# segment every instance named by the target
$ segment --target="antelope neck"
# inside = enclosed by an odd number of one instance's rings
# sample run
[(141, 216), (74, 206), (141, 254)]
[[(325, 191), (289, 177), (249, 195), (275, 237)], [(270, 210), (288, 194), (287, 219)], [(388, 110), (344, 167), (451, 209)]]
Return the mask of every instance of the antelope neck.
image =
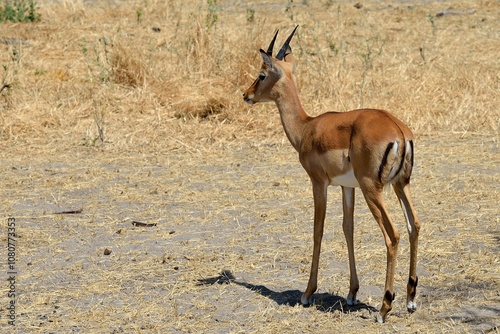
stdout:
[(276, 97), (275, 102), (280, 113), (281, 121), (288, 139), (294, 148), (299, 151), (300, 144), (304, 128), (307, 122), (311, 117), (305, 112), (302, 106), (294, 83), (290, 84), (284, 84), (282, 89)]

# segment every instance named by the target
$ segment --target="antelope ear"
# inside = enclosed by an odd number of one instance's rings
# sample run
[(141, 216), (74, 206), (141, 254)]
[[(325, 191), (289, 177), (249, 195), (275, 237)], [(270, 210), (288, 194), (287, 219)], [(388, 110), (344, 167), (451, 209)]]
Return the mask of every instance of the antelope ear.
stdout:
[(291, 64), (292, 72), (293, 73), (295, 73), (296, 63), (295, 64), (293, 53), (291, 52), (291, 48), (289, 48), (290, 53), (285, 54), (284, 59), (284, 60), (286, 63)]
[(260, 49), (261, 56), (264, 63), (269, 69), (273, 69), (274, 65), (270, 55), (267, 54), (265, 50)]
[(294, 63), (294, 57), (292, 51), (290, 47), (289, 46), (286, 54), (285, 52), (284, 60), (285, 62)]

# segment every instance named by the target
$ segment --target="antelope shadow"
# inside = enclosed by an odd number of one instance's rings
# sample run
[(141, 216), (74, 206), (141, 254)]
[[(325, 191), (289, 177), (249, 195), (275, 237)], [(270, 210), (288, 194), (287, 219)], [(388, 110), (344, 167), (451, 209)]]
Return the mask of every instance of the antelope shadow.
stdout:
[[(238, 280), (235, 277), (229, 270), (224, 270), (217, 276), (201, 279), (199, 279), (197, 285), (200, 286), (207, 286), (217, 284), (235, 284), (246, 288), (272, 300), (279, 305), (287, 305), (293, 307), (299, 304), (302, 292), (298, 290), (287, 290), (279, 292), (272, 290), (263, 285), (258, 285)], [(371, 306), (360, 302), (356, 305), (352, 306), (347, 305), (346, 299), (342, 297), (328, 293), (316, 293), (314, 296), (314, 302), (311, 304), (303, 307), (316, 307), (317, 310), (324, 312), (332, 312), (339, 311), (344, 313), (348, 313), (363, 310), (367, 310), (370, 312), (378, 312), (378, 310)]]

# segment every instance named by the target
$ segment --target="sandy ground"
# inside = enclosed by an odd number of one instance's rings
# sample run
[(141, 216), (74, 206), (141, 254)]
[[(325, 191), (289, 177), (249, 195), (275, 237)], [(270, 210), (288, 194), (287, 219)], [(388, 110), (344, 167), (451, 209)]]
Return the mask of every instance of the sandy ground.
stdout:
[[(319, 332), (368, 330), (372, 332), (496, 332), (500, 313), (498, 195), (500, 154), (496, 140), (474, 136), (463, 138), (458, 135), (439, 138), (419, 138), (417, 149), (417, 167), (413, 183), (413, 195), (422, 224), (419, 260), (420, 286), (417, 299), (420, 309), (411, 316), (406, 313), (404, 299), (408, 260), (408, 243), (402, 237), (396, 281), (397, 298), (387, 324), (382, 326), (374, 324), (374, 313), (379, 306), (384, 280), (385, 247), (379, 230), (360, 196), (357, 202), (355, 239), (361, 285), (359, 296), (361, 307), (348, 308), (344, 300), (348, 285), (347, 254), (341, 227), (340, 189), (331, 188), (318, 291), (313, 307), (303, 308), (298, 301), (307, 281), (312, 243), (312, 202), (308, 178), (298, 163), (295, 154), (287, 144), (257, 145), (246, 143), (234, 147), (194, 154), (183, 152), (150, 152), (130, 155), (88, 148), (55, 156), (13, 157), (3, 164), (4, 206), (16, 220), (18, 237), (17, 315), (16, 328), (19, 332), (253, 332)], [(390, 209), (403, 234), (402, 214), (392, 193), (387, 192)], [(3, 312), (7, 301), (4, 285), (1, 297)], [(461, 155), (463, 151), (474, 152), (468, 156)], [(142, 226), (135, 221), (155, 226)]]

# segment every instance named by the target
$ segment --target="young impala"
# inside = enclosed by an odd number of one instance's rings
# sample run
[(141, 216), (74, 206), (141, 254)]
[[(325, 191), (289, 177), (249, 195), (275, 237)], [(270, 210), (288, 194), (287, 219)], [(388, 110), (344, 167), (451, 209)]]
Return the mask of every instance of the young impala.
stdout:
[(396, 262), (396, 256), (400, 235), (389, 216), (383, 201), (383, 189), (388, 183), (392, 185), (403, 209), (407, 224), (410, 242), (410, 256), (409, 279), (407, 285), (407, 310), (413, 313), (417, 308), (415, 297), (418, 280), (416, 271), (418, 238), (420, 225), (415, 213), (410, 195), (410, 179), (414, 159), (413, 134), (406, 125), (386, 111), (373, 109), (363, 109), (346, 112), (328, 112), (316, 117), (309, 116), (304, 110), (301, 105), (293, 72), (294, 67), (292, 53), (289, 43), (297, 28), (296, 26), (276, 56), (272, 58), (273, 48), (277, 35), (277, 31), (267, 51), (260, 49), (263, 64), (257, 78), (244, 94), (244, 100), (251, 105), (257, 102), (274, 101), (278, 108), (286, 136), (299, 154), (299, 160), (311, 179), (314, 199), (314, 243), (311, 269), (308, 285), (301, 298), (301, 302), (306, 305), (312, 302), (312, 296), (317, 288), (317, 276), (327, 199), (327, 186), (332, 185), (341, 186), (343, 199), (343, 230), (347, 243), (350, 273), (350, 285), (347, 301), (348, 306), (357, 304), (356, 296), (359, 286), (354, 254), (353, 233), (354, 187), (360, 188), (369, 207), (384, 236), (387, 252), (387, 262), (385, 291), (377, 321), (384, 322), (395, 297), (394, 288), (394, 278)]

